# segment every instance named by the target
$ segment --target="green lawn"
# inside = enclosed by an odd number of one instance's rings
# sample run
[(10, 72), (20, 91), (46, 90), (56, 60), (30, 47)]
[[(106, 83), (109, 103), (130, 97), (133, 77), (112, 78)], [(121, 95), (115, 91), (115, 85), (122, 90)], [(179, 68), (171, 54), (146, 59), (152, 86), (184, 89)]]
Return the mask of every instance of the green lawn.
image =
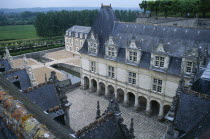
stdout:
[(34, 26), (32, 25), (12, 25), (10, 26), (0, 26), (0, 41), (18, 40), (23, 39), (38, 38), (40, 38), (36, 35), (36, 31)]

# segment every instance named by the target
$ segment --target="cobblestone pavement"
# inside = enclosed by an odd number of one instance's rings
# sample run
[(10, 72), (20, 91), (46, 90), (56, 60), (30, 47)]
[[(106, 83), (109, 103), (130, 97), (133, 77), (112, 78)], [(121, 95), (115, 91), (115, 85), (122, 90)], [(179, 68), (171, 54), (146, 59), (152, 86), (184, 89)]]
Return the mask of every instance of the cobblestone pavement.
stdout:
[[(101, 113), (107, 108), (108, 104), (108, 100), (103, 98), (105, 97), (103, 96), (97, 96), (96, 93), (90, 93), (86, 91), (79, 89), (74, 90), (74, 91), (67, 93), (68, 100), (72, 103), (72, 105), (70, 109), (70, 123), (72, 128), (76, 131), (87, 125), (95, 120), (96, 112), (96, 107), (97, 101), (100, 101)], [(124, 122), (129, 128), (130, 124), (130, 119), (134, 117), (134, 126), (136, 139), (157, 139), (161, 138), (166, 130), (166, 125), (165, 123), (161, 123), (157, 121), (157, 116), (154, 116), (149, 118), (144, 115), (144, 112), (134, 112), (132, 107), (127, 108), (120, 106), (120, 108), (123, 114), (122, 115), (124, 119)]]

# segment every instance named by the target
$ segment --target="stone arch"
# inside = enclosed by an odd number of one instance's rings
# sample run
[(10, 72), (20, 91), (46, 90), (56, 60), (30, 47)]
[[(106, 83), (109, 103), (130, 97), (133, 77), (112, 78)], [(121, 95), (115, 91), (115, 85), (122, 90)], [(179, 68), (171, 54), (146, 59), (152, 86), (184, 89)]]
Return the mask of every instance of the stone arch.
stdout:
[(102, 82), (100, 82), (99, 85), (99, 95), (105, 95), (105, 93), (106, 89), (105, 91), (106, 87), (105, 84)]
[(112, 97), (113, 96), (115, 92), (115, 88), (111, 85), (108, 85), (107, 87), (108, 95), (107, 93), (108, 97)]
[(119, 88), (117, 90), (117, 99), (119, 102), (123, 102), (124, 100), (124, 95), (125, 93), (123, 89)]
[(152, 100), (150, 101), (151, 105), (151, 114), (154, 115), (158, 115), (160, 110), (160, 103), (156, 100)]
[(134, 106), (135, 102), (135, 94), (131, 92), (128, 92), (127, 94), (128, 96), (129, 106)]
[(89, 79), (86, 75), (84, 78), (84, 88), (85, 90), (89, 89)]
[(91, 92), (96, 92), (97, 90), (97, 81), (94, 79), (92, 79), (91, 82)]
[(164, 116), (166, 116), (166, 115), (169, 111), (171, 107), (170, 105), (164, 105), (163, 110)]
[(138, 98), (139, 100), (140, 110), (146, 110), (147, 102), (147, 98), (143, 96), (139, 96)]

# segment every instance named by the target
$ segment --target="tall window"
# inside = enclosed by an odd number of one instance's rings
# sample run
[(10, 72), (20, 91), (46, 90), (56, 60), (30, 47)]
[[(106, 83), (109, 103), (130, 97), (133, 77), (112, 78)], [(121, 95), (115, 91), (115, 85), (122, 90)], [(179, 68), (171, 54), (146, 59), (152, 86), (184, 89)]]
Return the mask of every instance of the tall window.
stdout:
[(91, 70), (92, 72), (96, 72), (96, 64), (93, 60), (91, 63)]
[(78, 42), (77, 38), (75, 42), (76, 46), (80, 45), (78, 43)]
[(136, 83), (136, 73), (130, 72), (129, 73), (128, 81), (130, 85), (131, 84), (135, 85)]
[(162, 80), (156, 79), (154, 77), (153, 82), (153, 91), (158, 92), (162, 92)]
[(129, 51), (129, 61), (136, 62), (137, 62), (137, 52), (135, 52)]
[(164, 64), (165, 58), (160, 56), (155, 56), (155, 67), (158, 67), (163, 68), (164, 66)]
[(79, 48), (77, 46), (76, 49), (77, 53), (79, 50)]
[(186, 73), (190, 73), (188, 74), (192, 73), (193, 66), (193, 62), (191, 62), (187, 61), (186, 64)]
[(108, 66), (108, 76), (112, 78), (115, 78), (115, 74), (114, 69), (115, 71), (114, 67), (110, 66)]
[(115, 56), (115, 49), (111, 47), (108, 47), (108, 56), (113, 57)]
[(87, 38), (87, 34), (85, 34), (85, 40)]
[(81, 48), (83, 45), (83, 41), (81, 39), (80, 44)]
[(69, 38), (69, 42), (71, 45), (72, 41), (71, 38)]

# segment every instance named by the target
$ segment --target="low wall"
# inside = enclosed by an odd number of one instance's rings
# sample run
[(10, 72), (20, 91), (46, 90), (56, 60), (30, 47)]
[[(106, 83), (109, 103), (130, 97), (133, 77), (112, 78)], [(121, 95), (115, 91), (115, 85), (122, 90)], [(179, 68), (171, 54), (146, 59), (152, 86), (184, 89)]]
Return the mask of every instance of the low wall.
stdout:
[(80, 73), (80, 67), (75, 66), (67, 64), (61, 63), (56, 64), (54, 65), (61, 68), (65, 68), (76, 72)]

